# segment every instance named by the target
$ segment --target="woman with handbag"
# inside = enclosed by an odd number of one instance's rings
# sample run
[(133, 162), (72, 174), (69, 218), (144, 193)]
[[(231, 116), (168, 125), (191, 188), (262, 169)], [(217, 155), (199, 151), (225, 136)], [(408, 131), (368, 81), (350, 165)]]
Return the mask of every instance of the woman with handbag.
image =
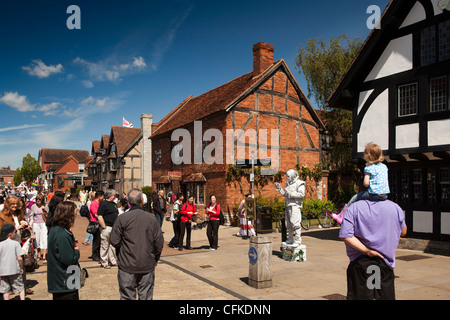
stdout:
[(36, 237), (36, 242), (39, 256), (40, 260), (42, 260), (44, 264), (46, 263), (47, 239), (47, 235), (46, 218), (47, 212), (45, 208), (44, 197), (41, 193), (36, 196), (36, 203), (31, 206), (31, 225), (34, 233)]
[(210, 246), (210, 251), (217, 250), (218, 246), (218, 232), (220, 224), (220, 217), (221, 211), (220, 204), (218, 204), (215, 196), (211, 195), (210, 199), (210, 203), (206, 210), (207, 214), (209, 215), (209, 219), (207, 229), (207, 235)]
[(74, 224), (76, 215), (76, 203), (69, 201), (63, 201), (56, 208), (48, 238), (48, 251), (47, 278), (48, 292), (53, 293), (53, 300), (79, 300), (78, 290), (79, 288), (73, 280), (73, 272), (69, 272), (69, 267), (73, 269), (79, 268), (79, 262), (80, 254), (78, 246), (78, 242), (75, 238), (71, 230)]
[(183, 239), (186, 231), (186, 249), (192, 249), (190, 244), (191, 236), (191, 227), (192, 217), (197, 214), (196, 208), (194, 204), (194, 197), (190, 195), (187, 202), (183, 204), (180, 211), (181, 213), (180, 227), (179, 242), (178, 250), (181, 251), (183, 250)]

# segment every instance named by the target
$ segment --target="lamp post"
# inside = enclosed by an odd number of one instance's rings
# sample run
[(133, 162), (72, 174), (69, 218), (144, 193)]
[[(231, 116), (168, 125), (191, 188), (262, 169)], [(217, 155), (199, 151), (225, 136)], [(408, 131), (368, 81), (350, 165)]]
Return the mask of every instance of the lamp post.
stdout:
[(251, 153), (252, 169), (251, 177), (252, 187), (252, 198), (254, 198), (254, 150), (252, 150)]

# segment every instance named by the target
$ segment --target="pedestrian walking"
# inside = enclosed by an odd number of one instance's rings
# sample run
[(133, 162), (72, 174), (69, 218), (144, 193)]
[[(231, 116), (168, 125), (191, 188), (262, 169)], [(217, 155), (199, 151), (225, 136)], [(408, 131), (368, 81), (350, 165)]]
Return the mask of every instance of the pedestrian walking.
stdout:
[(239, 222), (240, 228), (236, 236), (240, 236), (246, 238), (250, 236), (255, 236), (256, 234), (253, 226), (251, 222), (248, 221), (246, 214), (246, 206), (245, 208), (246, 199), (252, 197), (252, 193), (247, 193), (244, 198), (241, 202), (238, 208), (237, 214), (239, 218)]
[(169, 243), (169, 247), (173, 248), (178, 249), (179, 241), (180, 230), (181, 214), (181, 208), (183, 204), (184, 196), (182, 193), (178, 193), (177, 198), (173, 206), (173, 210), (169, 220), (173, 223), (173, 228), (174, 236)]
[(91, 232), (93, 236), (92, 250), (92, 254), (90, 258), (95, 261), (100, 261), (100, 248), (101, 240), (100, 229), (98, 219), (98, 209), (100, 205), (104, 198), (104, 192), (100, 190), (96, 191), (94, 200), (92, 202), (89, 209), (90, 211), (90, 225), (93, 226), (93, 231)]
[(48, 212), (46, 222), (46, 226), (49, 233), (50, 228), (51, 230), (53, 216), (56, 209), (57, 205), (63, 201), (64, 201), (64, 198), (65, 194), (61, 191), (56, 191), (49, 201), (48, 204)]
[(160, 190), (157, 197), (153, 199), (153, 211), (160, 225), (161, 228), (163, 226), (162, 225), (166, 211), (167, 211), (166, 206), (166, 201), (164, 198), (164, 191)]
[[(90, 206), (92, 202), (95, 198), (95, 192), (91, 192), (93, 191), (89, 192), (86, 192), (87, 196), (87, 200), (86, 203), (87, 209), (89, 212), (87, 217), (90, 223)], [(92, 245), (93, 243), (93, 234), (88, 232), (86, 232), (86, 236), (84, 242), (81, 243), (86, 246), (88, 245)]]
[(116, 204), (118, 205), (118, 209), (119, 215), (124, 213), (128, 211), (129, 209), (129, 205), (126, 197), (124, 197), (120, 199), (120, 201)]
[(105, 200), (101, 202), (98, 208), (97, 214), (99, 223), (101, 229), (100, 234), (101, 241), (100, 250), (100, 261), (103, 268), (108, 269), (117, 264), (116, 257), (116, 252), (114, 247), (110, 245), (110, 236), (114, 223), (119, 215), (118, 209), (114, 201), (116, 197), (115, 195), (116, 193), (114, 189), (107, 189), (105, 193)]
[(48, 231), (46, 225), (46, 216), (47, 212), (45, 208), (45, 197), (41, 194), (36, 195), (36, 203), (31, 206), (31, 221), (30, 219), (32, 230), (36, 237), (36, 242), (38, 253), (40, 260), (42, 260), (44, 264), (46, 263), (47, 239), (47, 233)]
[(117, 218), (112, 230), (110, 239), (111, 243), (117, 250), (119, 291), (122, 300), (136, 300), (136, 293), (139, 300), (151, 300), (153, 297), (153, 293), (155, 274), (155, 269), (163, 248), (164, 240), (160, 226), (154, 215), (142, 209), (143, 203), (143, 194), (141, 190), (137, 189), (133, 189), (128, 192), (127, 198), (131, 207), (129, 211), (122, 214)]
[(3, 296), (3, 300), (9, 300), (10, 292), (19, 293), (20, 300), (25, 300), (25, 288), (22, 275), (23, 273), (23, 252), (19, 243), (14, 240), (16, 233), (16, 228), (11, 224), (6, 224), (1, 227), (0, 234), (0, 292)]
[(218, 231), (220, 226), (220, 222), (219, 217), (221, 209), (219, 204), (218, 204), (215, 196), (211, 195), (210, 199), (210, 203), (206, 210), (207, 214), (209, 215), (209, 219), (207, 229), (207, 236), (210, 246), (210, 250), (217, 250), (218, 246)]
[(183, 250), (183, 240), (186, 232), (186, 249), (192, 249), (191, 244), (191, 224), (193, 216), (197, 214), (196, 208), (194, 204), (194, 197), (190, 195), (187, 202), (182, 205), (180, 212), (181, 212), (180, 225), (179, 243), (178, 248), (179, 252)]
[(56, 208), (52, 222), (52, 227), (49, 232), (48, 241), (47, 283), (48, 291), (53, 294), (53, 300), (79, 300), (78, 289), (73, 287), (73, 282), (68, 278), (72, 276), (73, 272), (70, 272), (69, 267), (74, 266), (79, 267), (79, 262), (80, 254), (78, 246), (78, 242), (75, 238), (71, 230), (74, 224), (76, 215), (76, 204), (71, 201), (62, 201)]
[[(403, 210), (396, 204), (388, 200), (384, 201), (361, 200), (352, 204), (345, 213), (339, 236), (345, 243), (350, 263), (347, 269), (347, 300), (395, 300), (394, 272), (396, 251), (400, 237), (405, 235), (407, 231)], [(375, 279), (375, 285), (369, 281), (373, 273), (380, 278)]]

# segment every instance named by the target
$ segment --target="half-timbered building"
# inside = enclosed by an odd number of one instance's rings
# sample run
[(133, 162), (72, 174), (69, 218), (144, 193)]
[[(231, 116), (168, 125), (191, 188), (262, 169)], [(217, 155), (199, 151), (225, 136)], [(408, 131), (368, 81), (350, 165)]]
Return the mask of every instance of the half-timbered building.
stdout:
[(378, 143), (384, 152), (389, 170), (390, 198), (404, 208), (409, 237), (450, 241), (450, 111), (449, 107), (450, 77), (450, 1), (428, 0), (391, 0), (383, 13), (379, 27), (373, 29), (354, 61), (328, 101), (331, 107), (345, 108), (353, 111), (353, 157), (361, 161), (364, 146), (370, 142)]

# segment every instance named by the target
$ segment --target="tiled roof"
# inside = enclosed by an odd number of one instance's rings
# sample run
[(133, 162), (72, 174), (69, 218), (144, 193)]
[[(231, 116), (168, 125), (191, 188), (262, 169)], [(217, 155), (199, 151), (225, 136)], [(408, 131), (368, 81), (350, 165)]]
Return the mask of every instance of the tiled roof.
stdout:
[(40, 149), (40, 153), (43, 163), (58, 163), (65, 160), (69, 155), (73, 155), (74, 158), (80, 163), (86, 163), (90, 160), (89, 151), (85, 150), (78, 150), (58, 149)]
[(115, 142), (116, 146), (117, 154), (120, 155), (124, 154), (127, 150), (132, 142), (136, 140), (136, 139), (141, 133), (141, 128), (132, 128), (120, 126), (112, 126), (110, 138), (110, 142)]
[[(233, 102), (260, 80), (263, 74), (253, 77), (253, 72), (250, 72), (203, 94), (197, 97), (190, 96), (186, 99), (159, 122), (157, 128), (153, 131), (152, 137), (174, 129), (203, 118), (218, 111), (224, 110)], [(273, 66), (280, 62), (275, 62), (272, 66)]]
[(97, 153), (101, 153), (100, 144), (101, 141), (99, 140), (96, 140), (92, 141), (92, 151), (91, 149), (92, 154)]
[(274, 71), (281, 67), (285, 69), (288, 74), (292, 79), (301, 99), (305, 101), (306, 106), (317, 123), (320, 127), (324, 128), (323, 124), (301, 89), (295, 81), (283, 59), (275, 62), (263, 72), (255, 76), (253, 72), (248, 73), (203, 94), (197, 97), (190, 96), (174, 109), (160, 121), (158, 123), (151, 136), (146, 138), (151, 138), (193, 122), (219, 111), (227, 111), (248, 94), (252, 93), (255, 89), (270, 77)]
[(100, 147), (101, 149), (105, 148), (108, 148), (110, 137), (110, 135), (104, 135), (104, 133), (101, 137)]

